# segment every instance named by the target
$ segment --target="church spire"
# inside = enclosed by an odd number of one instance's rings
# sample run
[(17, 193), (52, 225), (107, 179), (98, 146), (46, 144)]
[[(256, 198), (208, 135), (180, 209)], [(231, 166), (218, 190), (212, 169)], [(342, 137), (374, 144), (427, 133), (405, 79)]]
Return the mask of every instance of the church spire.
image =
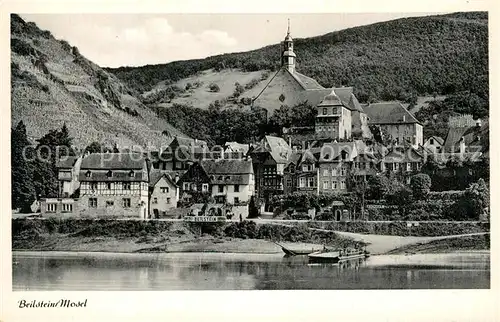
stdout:
[(290, 34), (290, 19), (288, 19), (288, 24), (287, 33), (285, 38), (283, 42), (282, 49), (281, 66), (287, 68), (290, 72), (294, 72), (295, 68), (295, 62), (296, 56), (294, 52), (293, 51), (293, 40)]

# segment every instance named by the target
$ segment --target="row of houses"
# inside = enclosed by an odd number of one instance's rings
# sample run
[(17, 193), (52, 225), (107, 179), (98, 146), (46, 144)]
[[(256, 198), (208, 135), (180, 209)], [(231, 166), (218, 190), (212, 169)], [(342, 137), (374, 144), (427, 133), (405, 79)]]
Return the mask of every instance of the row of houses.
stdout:
[[(240, 153), (233, 153), (229, 150), (222, 153), (198, 149), (206, 147), (204, 142), (176, 137), (168, 147), (168, 151), (175, 151), (175, 153), (161, 151), (150, 155), (136, 152), (112, 153), (95, 153), (78, 156), (63, 157), (56, 165), (58, 172), (59, 196), (55, 198), (41, 198), (41, 213), (63, 213), (96, 216), (147, 218), (156, 218), (168, 216), (172, 209), (176, 209), (181, 201), (188, 202), (199, 194), (206, 195), (216, 203), (241, 207), (247, 206), (254, 193), (254, 174), (251, 160)], [(190, 151), (192, 147), (196, 147), (194, 154)], [(240, 211), (244, 216), (249, 211)], [(234, 155), (232, 159), (227, 158)]]

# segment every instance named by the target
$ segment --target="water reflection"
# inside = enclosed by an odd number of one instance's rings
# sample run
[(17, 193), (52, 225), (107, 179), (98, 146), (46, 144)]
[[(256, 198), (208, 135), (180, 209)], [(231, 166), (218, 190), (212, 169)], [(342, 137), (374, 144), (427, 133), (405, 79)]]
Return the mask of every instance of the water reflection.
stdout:
[(489, 254), (389, 256), (379, 256), (342, 262), (337, 264), (309, 264), (307, 256), (285, 257), (276, 255), (222, 254), (121, 254), (86, 253), (14, 253), (13, 278), (13, 290), (206, 290), (225, 289), (229, 290), (246, 289), (410, 289), (443, 288), (489, 288), (490, 280), (490, 271)]

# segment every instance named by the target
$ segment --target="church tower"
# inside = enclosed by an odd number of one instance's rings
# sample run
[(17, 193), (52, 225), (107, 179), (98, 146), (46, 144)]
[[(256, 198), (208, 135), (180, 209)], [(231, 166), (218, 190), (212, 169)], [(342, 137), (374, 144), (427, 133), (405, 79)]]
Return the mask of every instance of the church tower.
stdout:
[(292, 74), (295, 70), (295, 66), (296, 56), (294, 52), (293, 51), (293, 40), (290, 34), (290, 21), (288, 18), (288, 27), (287, 34), (282, 44), (281, 66), (288, 69)]

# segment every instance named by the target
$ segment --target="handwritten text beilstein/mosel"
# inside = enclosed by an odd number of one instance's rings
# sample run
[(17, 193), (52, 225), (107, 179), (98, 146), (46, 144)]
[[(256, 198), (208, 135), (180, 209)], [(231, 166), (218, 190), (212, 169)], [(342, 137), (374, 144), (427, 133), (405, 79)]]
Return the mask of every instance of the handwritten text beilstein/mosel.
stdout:
[(61, 299), (57, 301), (46, 301), (32, 300), (28, 301), (26, 300), (22, 300), (18, 301), (19, 305), (19, 308), (53, 308), (51, 307), (60, 308), (58, 307), (65, 308), (81, 308), (87, 306), (87, 299), (80, 301), (74, 301), (65, 299)]

